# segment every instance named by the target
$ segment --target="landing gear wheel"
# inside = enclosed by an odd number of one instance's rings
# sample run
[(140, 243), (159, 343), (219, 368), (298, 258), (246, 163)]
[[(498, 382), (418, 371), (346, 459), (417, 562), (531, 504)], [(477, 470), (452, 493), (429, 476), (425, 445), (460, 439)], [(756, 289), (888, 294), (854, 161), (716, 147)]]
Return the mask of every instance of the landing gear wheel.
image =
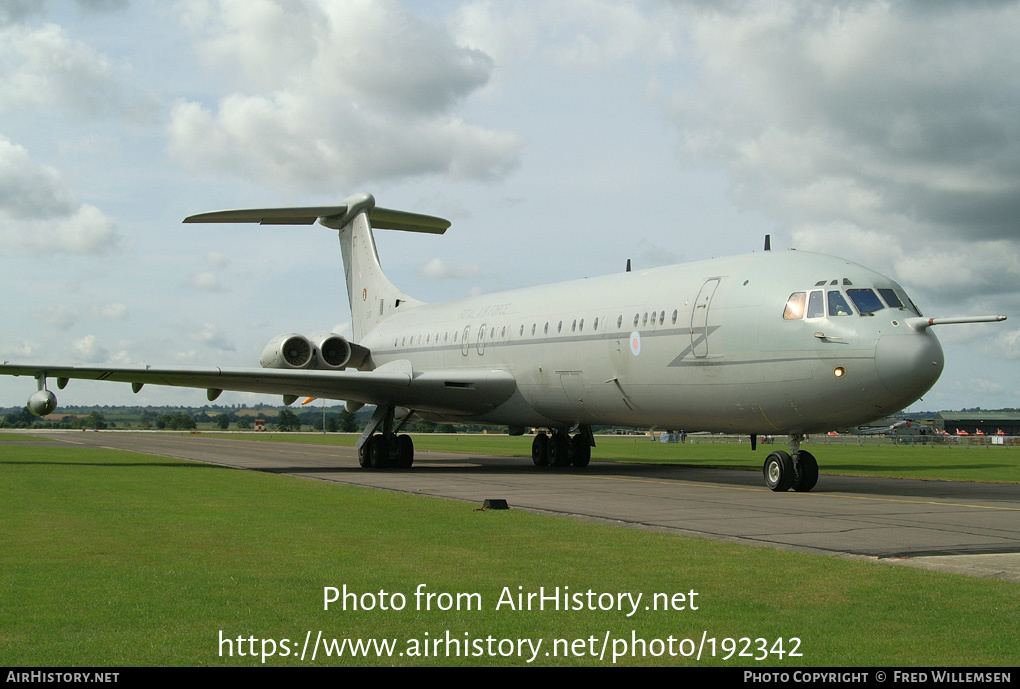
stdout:
[(532, 458), (535, 466), (542, 467), (549, 465), (549, 437), (544, 432), (540, 432), (534, 437), (532, 448)]
[(585, 467), (590, 463), (591, 455), (591, 448), (589, 444), (587, 435), (583, 433), (578, 433), (571, 438), (571, 442), (573, 453), (572, 464), (576, 467)]
[(371, 436), (358, 450), (358, 455), (359, 465), (363, 468), (371, 468), (369, 450), (371, 443)]
[(792, 483), (793, 490), (800, 492), (807, 492), (812, 490), (817, 483), (818, 475), (818, 466), (816, 461), (812, 454), (806, 451), (800, 450), (797, 455), (797, 461), (794, 465), (794, 477)]
[(774, 492), (786, 492), (791, 486), (794, 479), (794, 468), (791, 456), (787, 452), (779, 450), (772, 453), (767, 457), (763, 466), (763, 473), (766, 485)]
[(369, 450), (369, 456), (371, 468), (376, 469), (382, 469), (390, 466), (389, 448), (385, 436), (381, 434), (375, 434), (368, 440)]
[(413, 439), (408, 435), (402, 434), (396, 437), (397, 456), (396, 465), (398, 468), (405, 469), (412, 468), (414, 454)]
[(552, 466), (557, 467), (567, 466), (571, 463), (570, 450), (571, 447), (569, 437), (564, 433), (554, 433), (550, 439), (549, 454), (549, 461)]

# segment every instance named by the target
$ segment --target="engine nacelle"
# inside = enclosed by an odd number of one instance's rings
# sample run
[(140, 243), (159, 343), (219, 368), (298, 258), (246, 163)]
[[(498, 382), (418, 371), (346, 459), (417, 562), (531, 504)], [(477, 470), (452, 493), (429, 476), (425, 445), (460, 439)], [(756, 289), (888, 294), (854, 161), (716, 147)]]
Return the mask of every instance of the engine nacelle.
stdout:
[(317, 346), (314, 368), (337, 370), (348, 368), (360, 368), (369, 354), (369, 350), (363, 346), (349, 342), (346, 338), (335, 333), (327, 333), (313, 336), (312, 340)]
[(51, 413), (57, 408), (57, 400), (54, 394), (48, 390), (43, 389), (36, 392), (31, 395), (27, 403), (27, 408), (33, 415), (41, 417)]
[(269, 342), (264, 349), (260, 358), (260, 364), (264, 368), (301, 369), (307, 368), (312, 364), (314, 353), (314, 347), (308, 339), (299, 334), (291, 333), (278, 336)]

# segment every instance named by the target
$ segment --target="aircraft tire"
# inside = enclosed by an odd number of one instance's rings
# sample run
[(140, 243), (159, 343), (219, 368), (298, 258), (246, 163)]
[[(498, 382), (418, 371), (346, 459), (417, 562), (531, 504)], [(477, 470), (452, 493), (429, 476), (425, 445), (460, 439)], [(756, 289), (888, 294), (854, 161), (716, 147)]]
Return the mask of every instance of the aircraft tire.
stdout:
[(549, 461), (552, 466), (557, 467), (562, 467), (570, 465), (571, 461), (570, 452), (571, 446), (569, 438), (565, 433), (554, 433), (550, 439), (549, 452)]
[(358, 455), (359, 465), (363, 468), (371, 468), (369, 450), (371, 443), (371, 437), (358, 449)]
[(549, 437), (544, 432), (540, 432), (534, 438), (532, 446), (532, 458), (535, 466), (542, 467), (548, 466), (549, 462)]
[(570, 438), (573, 452), (572, 464), (576, 467), (586, 467), (590, 463), (591, 455), (591, 448), (588, 442), (587, 434), (579, 433)]
[(774, 492), (786, 492), (791, 486), (794, 479), (794, 469), (792, 457), (786, 451), (775, 451), (767, 457), (763, 466), (763, 475), (767, 486)]
[(397, 453), (397, 459), (396, 466), (402, 469), (410, 469), (413, 463), (414, 453), (413, 440), (408, 434), (402, 434), (396, 437)]
[(388, 450), (388, 444), (385, 438), (382, 434), (374, 434), (369, 441), (370, 445), (369, 450), (370, 464), (373, 469), (382, 469), (390, 466), (390, 460)]
[(816, 485), (818, 478), (818, 466), (813, 454), (802, 450), (798, 452), (798, 462), (795, 463), (794, 470), (794, 478), (792, 484), (793, 490), (800, 492), (807, 492), (812, 490)]

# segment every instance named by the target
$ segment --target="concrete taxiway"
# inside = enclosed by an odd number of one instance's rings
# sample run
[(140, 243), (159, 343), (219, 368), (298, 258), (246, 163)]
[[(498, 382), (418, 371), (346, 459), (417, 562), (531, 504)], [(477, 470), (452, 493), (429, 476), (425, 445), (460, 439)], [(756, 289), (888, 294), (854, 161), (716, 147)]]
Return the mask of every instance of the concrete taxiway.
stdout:
[(849, 557), (865, 557), (926, 568), (1020, 582), (1020, 485), (832, 476), (823, 474), (812, 493), (774, 493), (762, 486), (760, 473), (657, 465), (595, 462), (585, 469), (537, 469), (528, 459), (418, 451), (412, 470), (369, 471), (359, 468), (354, 448), (225, 439), (210, 435), (176, 435), (149, 433), (47, 433), (56, 442), (133, 451), (335, 482), (463, 500), (477, 505), (487, 498), (503, 498), (514, 508), (608, 523), (660, 530), (732, 542)]

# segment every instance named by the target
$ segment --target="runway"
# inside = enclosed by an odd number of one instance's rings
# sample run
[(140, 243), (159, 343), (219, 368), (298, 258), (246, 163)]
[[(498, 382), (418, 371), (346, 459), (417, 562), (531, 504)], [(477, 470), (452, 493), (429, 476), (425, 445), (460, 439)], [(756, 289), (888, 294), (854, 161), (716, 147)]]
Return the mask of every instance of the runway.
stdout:
[(477, 506), (486, 498), (505, 498), (512, 508), (732, 542), (838, 556), (870, 558), (932, 569), (1020, 582), (1020, 485), (832, 476), (823, 474), (812, 493), (773, 493), (762, 485), (761, 473), (669, 466), (592, 461), (587, 469), (537, 469), (528, 459), (418, 451), (412, 470), (369, 471), (359, 468), (354, 448), (224, 439), (211, 435), (182, 435), (108, 432), (54, 433), (43, 435), (56, 442), (124, 450), (329, 481), (462, 500)]

